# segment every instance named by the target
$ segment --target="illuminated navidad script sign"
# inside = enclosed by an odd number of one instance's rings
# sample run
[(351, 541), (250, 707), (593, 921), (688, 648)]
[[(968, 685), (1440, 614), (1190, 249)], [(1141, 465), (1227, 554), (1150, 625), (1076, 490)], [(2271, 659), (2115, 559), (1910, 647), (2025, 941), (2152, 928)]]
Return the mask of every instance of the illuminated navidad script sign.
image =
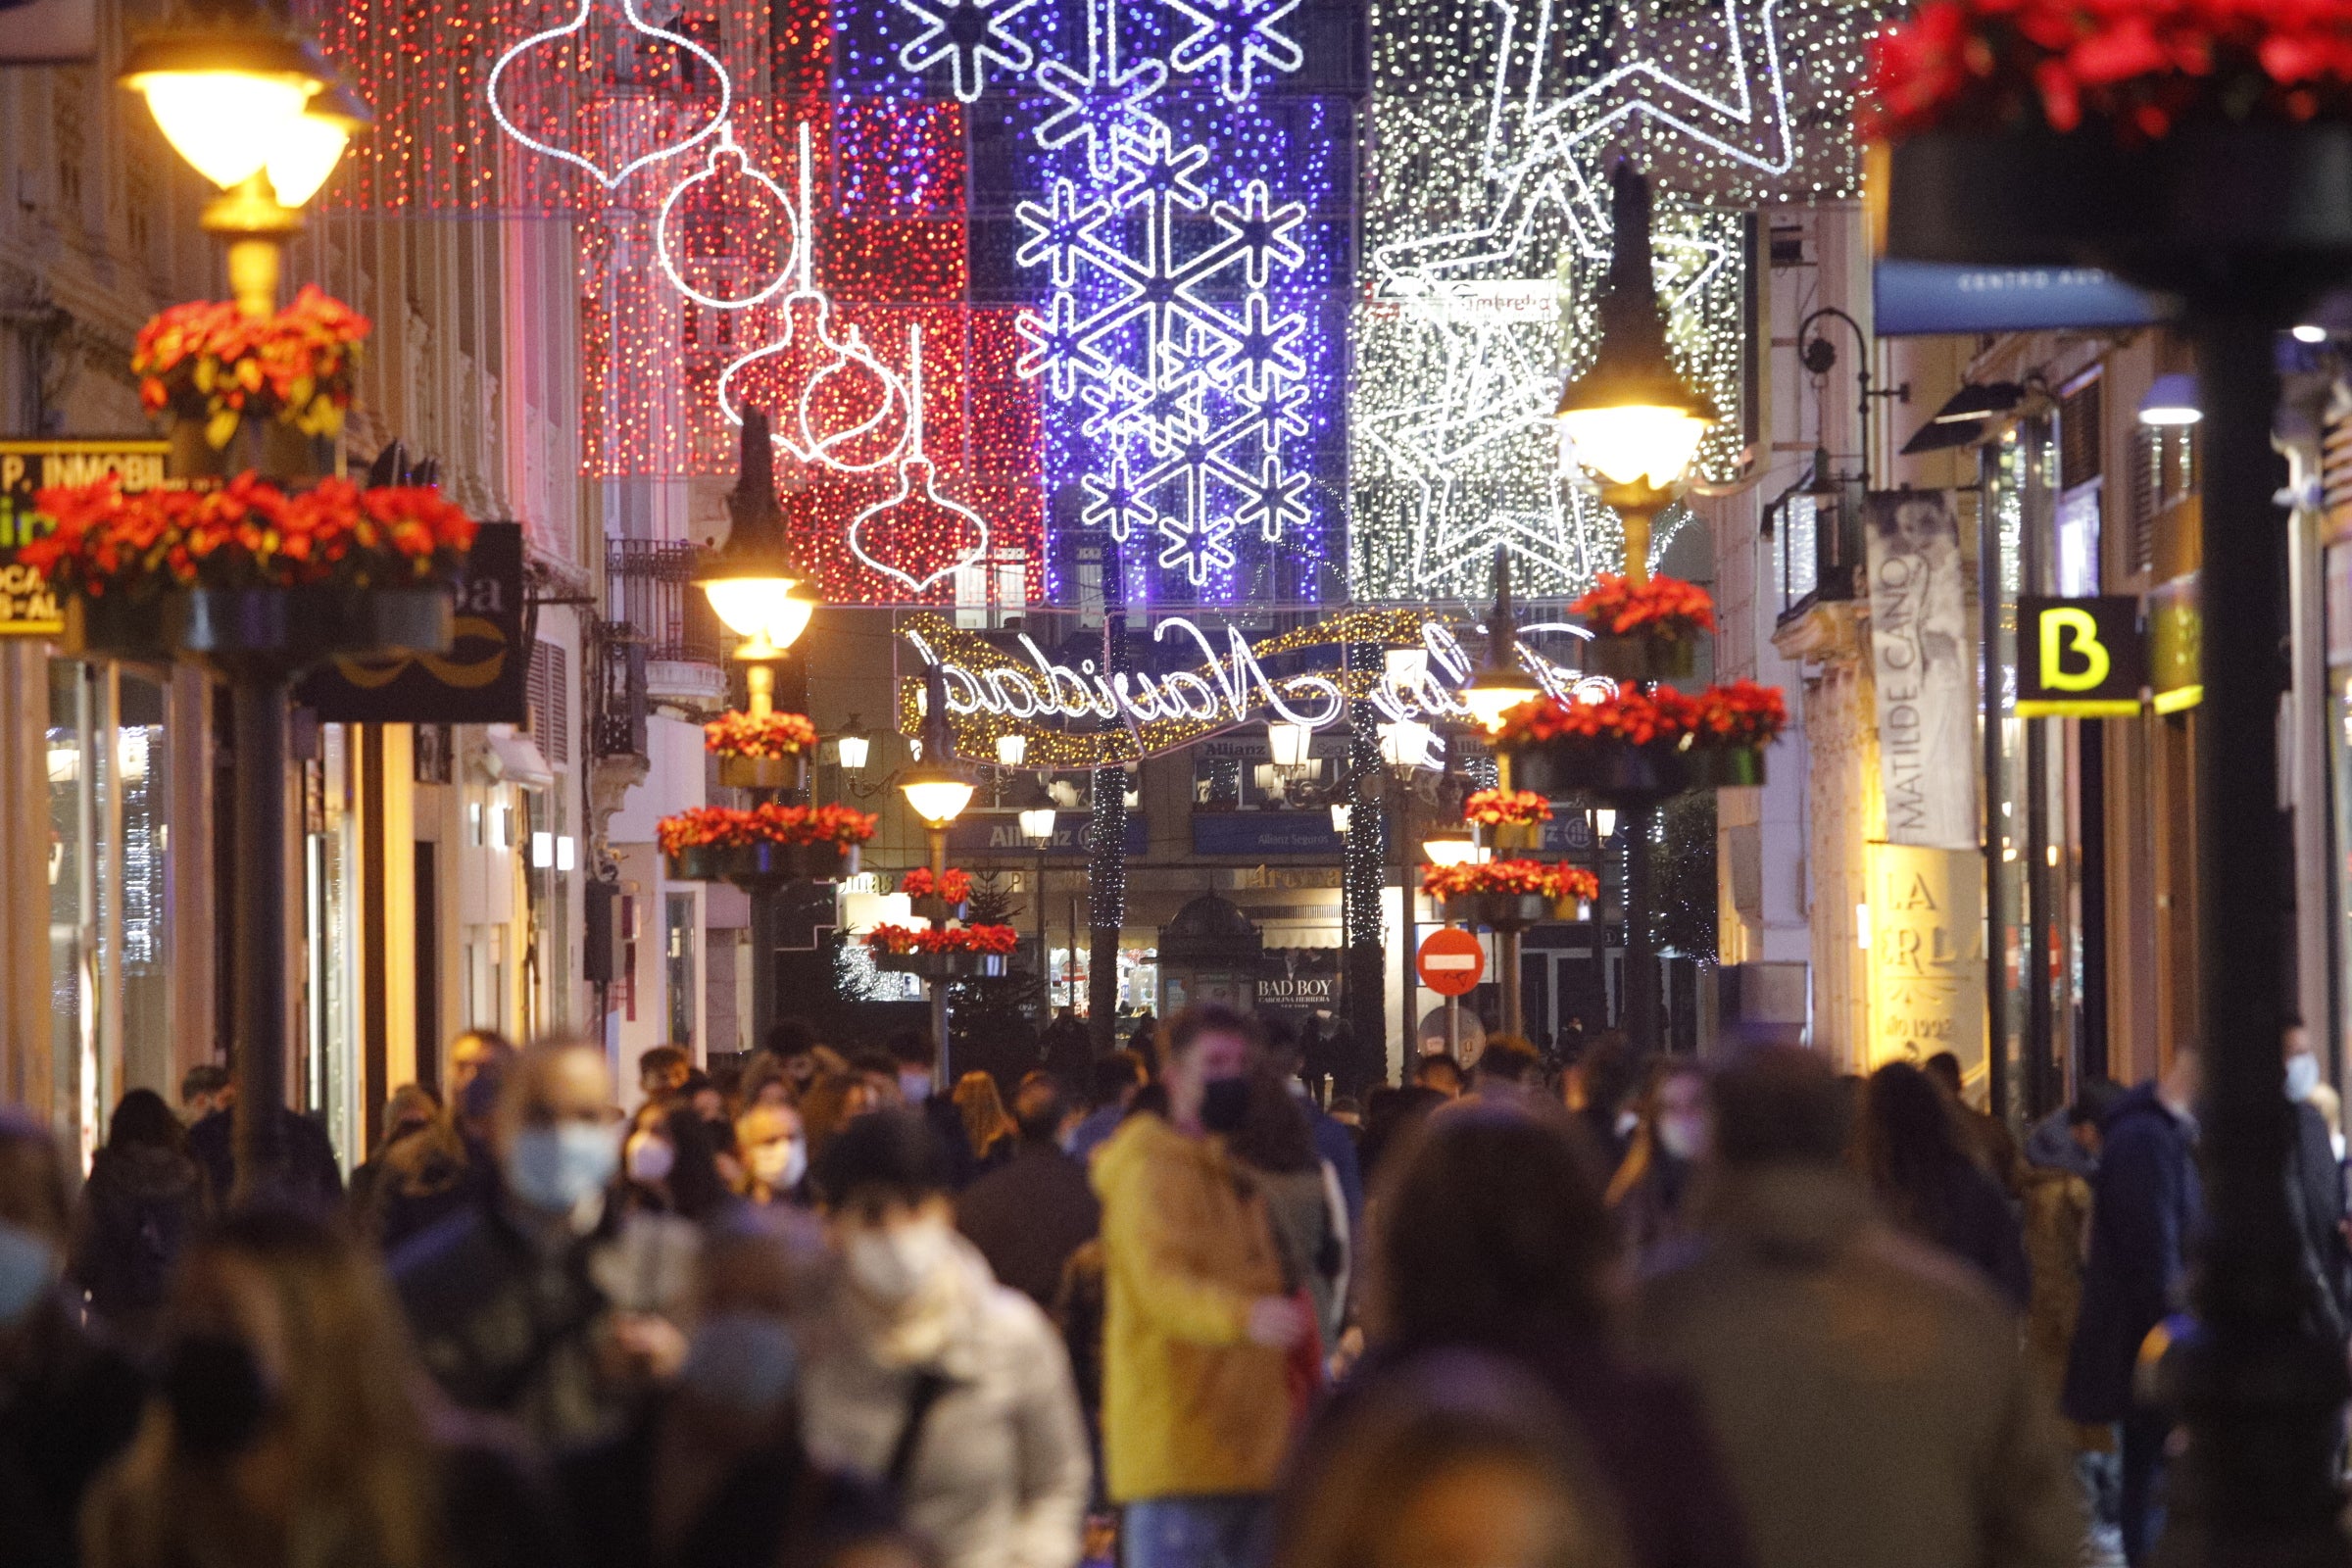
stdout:
[[(1477, 665), (1452, 627), (1415, 611), (1356, 612), (1253, 642), (1230, 624), (1215, 633), (1185, 617), (1157, 621), (1148, 640), (1197, 662), (1164, 672), (1106, 671), (1097, 658), (1058, 663), (1024, 633), (1009, 650), (926, 613), (901, 628), (920, 661), (939, 666), (958, 755), (992, 758), (998, 737), (1017, 733), (1029, 741), (1023, 765), (1072, 768), (1116, 764), (1174, 750), (1226, 728), (1254, 721), (1297, 723), (1316, 730), (1344, 720), (1352, 702), (1366, 701), (1382, 722), (1462, 720), (1469, 711), (1456, 693)], [(1614, 692), (1613, 682), (1559, 663), (1522, 641), (1519, 660), (1542, 689), (1561, 700), (1589, 700)], [(920, 733), (923, 681), (912, 676), (902, 683), (901, 729)], [(1585, 638), (1585, 628), (1555, 621), (1521, 627), (1523, 639), (1553, 633)], [(1381, 662), (1350, 663), (1345, 656), (1349, 646), (1381, 649)]]

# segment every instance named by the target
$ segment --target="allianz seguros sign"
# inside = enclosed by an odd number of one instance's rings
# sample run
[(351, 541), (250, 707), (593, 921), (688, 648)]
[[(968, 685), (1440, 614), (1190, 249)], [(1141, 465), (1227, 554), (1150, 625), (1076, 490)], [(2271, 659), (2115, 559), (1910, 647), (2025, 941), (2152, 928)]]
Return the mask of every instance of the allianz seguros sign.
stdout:
[(2138, 602), (2131, 596), (2100, 596), (2069, 599), (2019, 596), (2018, 607), (2016, 715), (2021, 716), (2126, 716), (2138, 713), (2148, 678), (2145, 642), (2140, 630)]
[(17, 552), (25, 544), (52, 531), (54, 522), (34, 510), (33, 496), (44, 487), (89, 484), (112, 472), (125, 495), (166, 487), (167, 441), (148, 438), (0, 441), (0, 636), (55, 638), (63, 635), (62, 609), (44, 574), (17, 562)]

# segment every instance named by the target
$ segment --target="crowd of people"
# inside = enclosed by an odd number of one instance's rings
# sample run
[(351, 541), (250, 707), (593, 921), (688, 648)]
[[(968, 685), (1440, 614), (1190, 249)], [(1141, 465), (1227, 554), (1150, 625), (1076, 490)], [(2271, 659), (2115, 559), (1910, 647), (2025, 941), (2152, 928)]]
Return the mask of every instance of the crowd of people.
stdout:
[[(274, 1106), (241, 1131), (225, 1074), (192, 1071), (178, 1110), (146, 1089), (125, 1094), (78, 1184), (38, 1117), (0, 1111), (0, 1544), (8, 1562), (98, 1568), (1062, 1568), (1110, 1559), (1141, 1568), (2072, 1568), (2108, 1536), (2137, 1565), (2160, 1531), (2167, 1417), (2143, 1403), (2132, 1371), (2146, 1336), (2177, 1309), (2198, 1215), (2191, 1056), (2136, 1091), (2095, 1082), (2023, 1140), (1967, 1102), (1949, 1056), (1843, 1079), (1798, 1049), (1645, 1060), (1613, 1032), (1560, 1054), (1494, 1036), (1465, 1067), (1432, 1041), (1400, 1084), (1327, 1105), (1307, 1086), (1299, 1042), (1276, 1023), (1202, 1004), (1085, 1066), (937, 1083), (924, 1036), (845, 1054), (789, 1021), (741, 1066), (710, 1077), (675, 1047), (645, 1053), (627, 1112), (601, 1046), (460, 1036), (437, 1079), (389, 1096), (380, 1140), (346, 1188), (317, 1124)], [(2298, 1034), (2288, 1038), (2298, 1219), (2337, 1332), (2350, 1320), (2340, 1135)]]

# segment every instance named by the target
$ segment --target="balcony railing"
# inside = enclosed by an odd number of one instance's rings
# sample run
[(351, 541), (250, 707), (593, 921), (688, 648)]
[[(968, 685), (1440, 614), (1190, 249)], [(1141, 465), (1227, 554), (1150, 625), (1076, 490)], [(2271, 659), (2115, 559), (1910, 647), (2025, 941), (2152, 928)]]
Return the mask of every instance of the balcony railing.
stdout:
[(705, 597), (692, 583), (702, 552), (692, 542), (607, 539), (607, 614), (644, 644), (647, 661), (718, 664), (722, 659), (723, 628)]

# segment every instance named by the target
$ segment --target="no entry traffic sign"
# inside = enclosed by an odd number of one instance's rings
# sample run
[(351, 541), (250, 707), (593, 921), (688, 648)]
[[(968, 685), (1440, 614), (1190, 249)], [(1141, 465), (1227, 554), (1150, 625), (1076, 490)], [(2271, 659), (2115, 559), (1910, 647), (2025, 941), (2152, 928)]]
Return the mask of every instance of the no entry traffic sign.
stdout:
[(1434, 931), (1423, 941), (1416, 956), (1416, 968), (1423, 985), (1442, 996), (1456, 997), (1470, 993), (1479, 983), (1485, 967), (1484, 952), (1474, 933), (1449, 925)]

